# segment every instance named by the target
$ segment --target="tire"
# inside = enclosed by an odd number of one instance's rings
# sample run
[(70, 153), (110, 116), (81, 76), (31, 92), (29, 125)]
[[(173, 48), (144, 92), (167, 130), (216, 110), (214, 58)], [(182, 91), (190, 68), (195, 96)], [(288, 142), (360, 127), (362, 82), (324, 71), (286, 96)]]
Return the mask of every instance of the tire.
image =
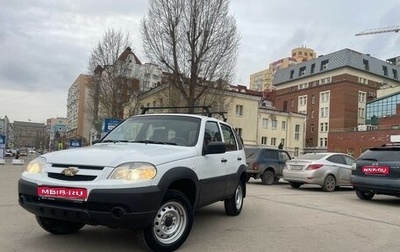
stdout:
[(249, 174), (246, 174), (246, 180), (245, 181), (246, 183), (249, 182), (249, 181), (251, 177)]
[(229, 216), (236, 216), (240, 214), (243, 206), (244, 194), (244, 190), (245, 190), (242, 182), (240, 181), (239, 181), (234, 193), (231, 197), (231, 198), (224, 200), (224, 205), (226, 214)]
[(291, 187), (296, 189), (300, 188), (300, 187), (302, 184), (303, 183), (295, 182), (289, 182), (289, 183)]
[(182, 192), (175, 190), (168, 190), (154, 220), (153, 224), (148, 227), (141, 230), (138, 230), (137, 235), (139, 242), (144, 249), (152, 251), (174, 251), (180, 247), (185, 241), (190, 233), (193, 222), (194, 213), (192, 204)]
[(355, 192), (358, 198), (362, 200), (371, 200), (374, 196), (375, 194), (371, 192), (363, 192), (356, 189)]
[(335, 191), (336, 187), (336, 180), (334, 176), (332, 175), (328, 175), (325, 179), (323, 184), (322, 187), (323, 191), (327, 192), (331, 192)]
[(261, 176), (262, 183), (266, 185), (272, 185), (274, 182), (275, 176), (273, 171), (269, 170), (265, 170), (263, 174)]
[(36, 219), (38, 223), (42, 228), (48, 232), (53, 234), (58, 235), (72, 234), (77, 232), (86, 225), (82, 223), (77, 223), (61, 220), (54, 219), (40, 216), (36, 216)]

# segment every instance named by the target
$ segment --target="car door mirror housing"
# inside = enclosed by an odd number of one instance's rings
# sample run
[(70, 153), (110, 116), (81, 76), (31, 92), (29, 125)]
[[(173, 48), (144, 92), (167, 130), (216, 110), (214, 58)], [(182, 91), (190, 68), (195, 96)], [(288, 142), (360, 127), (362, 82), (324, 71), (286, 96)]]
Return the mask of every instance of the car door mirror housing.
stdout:
[(226, 146), (224, 142), (220, 141), (215, 141), (217, 142), (212, 142), (210, 143), (206, 146), (205, 155), (210, 154), (218, 154), (225, 153), (226, 151)]

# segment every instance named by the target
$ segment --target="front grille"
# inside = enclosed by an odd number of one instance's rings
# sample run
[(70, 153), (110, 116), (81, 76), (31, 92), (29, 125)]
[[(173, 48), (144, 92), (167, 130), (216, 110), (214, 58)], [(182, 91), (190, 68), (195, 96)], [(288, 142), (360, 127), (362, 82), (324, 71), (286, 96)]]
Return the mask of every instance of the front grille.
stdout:
[(105, 168), (102, 166), (97, 166), (81, 165), (65, 164), (52, 164), (51, 166), (54, 168), (64, 168), (75, 167), (79, 169), (88, 170), (102, 170)]
[(92, 181), (97, 178), (95, 177), (97, 176), (85, 175), (81, 175), (67, 176), (63, 174), (57, 173), (48, 173), (48, 177), (50, 178), (67, 181)]

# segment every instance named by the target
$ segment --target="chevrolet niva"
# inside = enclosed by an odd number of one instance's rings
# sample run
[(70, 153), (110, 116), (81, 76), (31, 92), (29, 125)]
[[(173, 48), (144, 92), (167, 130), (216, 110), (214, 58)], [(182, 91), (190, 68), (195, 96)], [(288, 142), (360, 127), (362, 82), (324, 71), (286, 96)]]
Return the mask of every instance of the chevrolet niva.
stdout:
[(99, 225), (117, 228), (137, 229), (138, 241), (145, 249), (153, 251), (174, 251), (183, 244), (191, 231), (195, 209), (223, 200), (226, 215), (235, 216), (241, 213), (244, 198), (246, 194), (246, 160), (242, 141), (233, 128), (224, 121), (208, 116), (188, 114), (145, 114), (131, 117), (123, 121), (97, 143), (90, 146), (46, 153), (31, 161), (27, 166), (18, 183), (19, 204), (25, 209), (35, 215), (38, 223), (44, 230), (57, 235), (69, 234), (77, 232), (86, 225)]

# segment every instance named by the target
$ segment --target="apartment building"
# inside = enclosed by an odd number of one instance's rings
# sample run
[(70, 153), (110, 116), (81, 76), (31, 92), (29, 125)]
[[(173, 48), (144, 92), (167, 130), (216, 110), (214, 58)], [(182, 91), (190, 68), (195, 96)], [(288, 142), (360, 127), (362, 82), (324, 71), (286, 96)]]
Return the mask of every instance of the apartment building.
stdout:
[(275, 61), (269, 64), (269, 68), (250, 75), (250, 89), (259, 91), (270, 90), (276, 88), (272, 84), (274, 76), (277, 71), (302, 62), (316, 58), (316, 54), (313, 49), (303, 46), (296, 48), (292, 49), (290, 57), (286, 57)]
[[(383, 86), (399, 85), (399, 67), (385, 61), (348, 49), (345, 49), (318, 57), (277, 71), (274, 77), (273, 84), (276, 89), (276, 99), (274, 104), (277, 109), (290, 112), (296, 112), (307, 115), (305, 137), (306, 150), (327, 150), (329, 142), (328, 133), (338, 131), (352, 130), (365, 123), (366, 107), (367, 102), (375, 99), (377, 91)], [(335, 145), (330, 147), (335, 150)]]
[(71, 86), (68, 91), (67, 106), (67, 118), (66, 139), (71, 139), (76, 138), (82, 140), (84, 144), (88, 144), (90, 139), (91, 125), (91, 119), (92, 117), (90, 108), (93, 108), (93, 103), (89, 95), (89, 90), (91, 83), (92, 77), (84, 74), (80, 74)]

